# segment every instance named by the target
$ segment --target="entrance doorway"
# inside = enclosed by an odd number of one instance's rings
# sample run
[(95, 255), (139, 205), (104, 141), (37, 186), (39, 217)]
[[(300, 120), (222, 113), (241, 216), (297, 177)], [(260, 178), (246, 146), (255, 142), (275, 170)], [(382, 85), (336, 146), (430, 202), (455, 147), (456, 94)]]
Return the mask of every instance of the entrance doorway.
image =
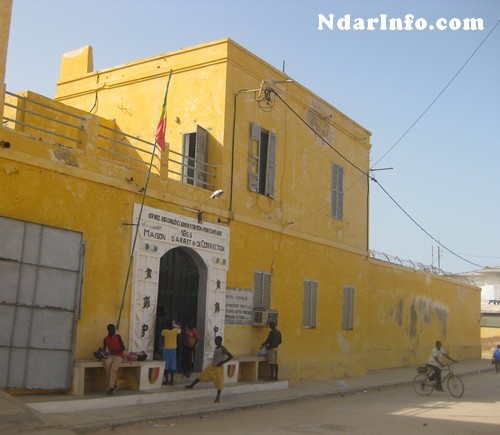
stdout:
[[(170, 250), (160, 258), (160, 269), (158, 289), (158, 297), (156, 317), (156, 322), (155, 353), (161, 353), (162, 345), (161, 331), (167, 319), (175, 320), (183, 326), (193, 321), (199, 331), (200, 329), (197, 324), (199, 309), (199, 296), (200, 276), (199, 269), (193, 257), (187, 249), (180, 247)], [(182, 363), (181, 358), (182, 352), (178, 352), (178, 365), (180, 368)], [(183, 344), (179, 340), (177, 349), (181, 349)]]

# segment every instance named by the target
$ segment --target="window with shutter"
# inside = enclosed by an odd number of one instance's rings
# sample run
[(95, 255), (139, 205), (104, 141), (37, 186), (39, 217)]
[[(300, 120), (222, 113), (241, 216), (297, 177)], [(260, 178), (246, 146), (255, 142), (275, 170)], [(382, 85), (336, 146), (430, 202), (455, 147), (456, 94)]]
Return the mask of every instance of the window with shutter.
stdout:
[(344, 168), (336, 164), (332, 164), (332, 186), (331, 209), (332, 217), (341, 220), (343, 219), (343, 208), (344, 186)]
[(270, 309), (271, 291), (271, 274), (267, 272), (255, 271), (254, 274), (254, 309)]
[(304, 283), (303, 318), (303, 328), (316, 328), (317, 299), (317, 282), (312, 280), (305, 280)]
[(273, 198), (275, 189), (276, 137), (275, 133), (267, 131), (261, 128), (259, 124), (253, 123), (252, 122), (250, 136), (249, 181), (249, 190), (258, 193), (268, 196)]
[(258, 124), (252, 123), (251, 126), (250, 154), (250, 158), (249, 183), (249, 190), (255, 192), (259, 192), (259, 170), (260, 164), (259, 160), (260, 152), (261, 132), (261, 128)]
[(343, 288), (343, 304), (342, 325), (343, 330), (352, 330), (354, 323), (354, 288), (347, 286)]
[(208, 131), (200, 126), (197, 126), (196, 132), (194, 132), (183, 134), (183, 180), (185, 183), (204, 188), (208, 187), (207, 178), (209, 174), (208, 169)]
[(267, 153), (265, 185), (264, 189), (264, 194), (269, 197), (274, 198), (275, 174), (275, 163), (276, 141), (276, 135), (272, 132), (268, 132), (268, 144)]

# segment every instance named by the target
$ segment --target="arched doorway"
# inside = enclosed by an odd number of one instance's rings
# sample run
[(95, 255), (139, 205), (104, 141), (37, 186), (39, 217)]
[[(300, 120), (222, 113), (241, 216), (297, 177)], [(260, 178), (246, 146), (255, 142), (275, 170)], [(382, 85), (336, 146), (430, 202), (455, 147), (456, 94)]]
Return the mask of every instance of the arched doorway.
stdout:
[[(159, 352), (161, 348), (162, 340), (160, 333), (164, 323), (167, 319), (171, 319), (185, 325), (192, 320), (199, 329), (197, 322), (199, 318), (198, 314), (203, 307), (199, 306), (200, 271), (196, 261), (190, 250), (180, 247), (170, 250), (161, 257), (160, 264), (156, 318), (156, 331), (158, 331), (155, 338), (155, 352)], [(178, 352), (178, 365), (181, 366), (181, 352)], [(178, 346), (182, 347), (181, 341)]]

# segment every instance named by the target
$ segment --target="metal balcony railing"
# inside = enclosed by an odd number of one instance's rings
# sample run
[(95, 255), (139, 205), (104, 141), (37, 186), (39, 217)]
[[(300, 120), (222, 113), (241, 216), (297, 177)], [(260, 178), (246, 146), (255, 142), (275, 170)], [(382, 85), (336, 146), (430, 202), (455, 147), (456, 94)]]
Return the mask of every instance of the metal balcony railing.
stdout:
[[(117, 164), (125, 165), (146, 173), (152, 160), (152, 173), (160, 174), (162, 166), (166, 166), (167, 178), (173, 179), (209, 190), (214, 190), (217, 166), (207, 162), (201, 161), (167, 147), (164, 154), (153, 143), (115, 128), (113, 121), (105, 120), (97, 116), (84, 114), (80, 110), (70, 107), (63, 109), (61, 104), (47, 98), (34, 94), (34, 98), (12, 93), (7, 91), (3, 121), (3, 126), (17, 131), (42, 141), (71, 148), (88, 149), (97, 149), (102, 158), (108, 158)], [(97, 124), (97, 134), (93, 136), (91, 131)]]

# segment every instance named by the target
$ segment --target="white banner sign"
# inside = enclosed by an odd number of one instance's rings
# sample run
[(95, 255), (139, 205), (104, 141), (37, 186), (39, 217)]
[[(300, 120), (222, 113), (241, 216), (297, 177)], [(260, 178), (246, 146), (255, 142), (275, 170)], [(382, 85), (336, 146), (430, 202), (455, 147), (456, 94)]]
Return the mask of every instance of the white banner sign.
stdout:
[(252, 314), (254, 293), (253, 289), (226, 287), (225, 310), (225, 324), (246, 324), (250, 325), (252, 322)]

